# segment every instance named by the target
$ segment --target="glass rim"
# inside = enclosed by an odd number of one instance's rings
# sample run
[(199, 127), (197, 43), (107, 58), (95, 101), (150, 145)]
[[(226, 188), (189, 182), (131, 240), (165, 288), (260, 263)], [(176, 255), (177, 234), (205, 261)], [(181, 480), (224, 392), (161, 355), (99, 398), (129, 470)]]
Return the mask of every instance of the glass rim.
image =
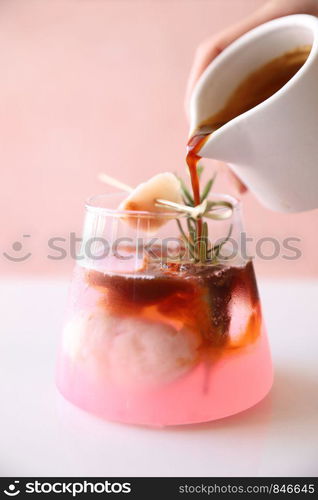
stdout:
[[(97, 205), (98, 200), (110, 200), (112, 197), (122, 195), (122, 196), (129, 195), (125, 192), (121, 191), (103, 194), (99, 194), (89, 197), (85, 202), (85, 208), (88, 212), (92, 212), (101, 215), (123, 217), (128, 216), (130, 217), (141, 218), (145, 217), (150, 218), (162, 218), (169, 219), (182, 218), (187, 216), (187, 214), (176, 211), (170, 210), (158, 212), (133, 210), (126, 210)], [(208, 199), (212, 201), (223, 201), (231, 203), (233, 211), (229, 219), (238, 211), (241, 205), (241, 201), (233, 196), (221, 193), (215, 193)]]

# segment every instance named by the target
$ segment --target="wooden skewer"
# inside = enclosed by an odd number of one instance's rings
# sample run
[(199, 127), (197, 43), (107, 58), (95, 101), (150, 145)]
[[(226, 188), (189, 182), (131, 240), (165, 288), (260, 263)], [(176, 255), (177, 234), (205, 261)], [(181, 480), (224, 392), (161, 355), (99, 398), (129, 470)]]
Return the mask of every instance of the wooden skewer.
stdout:
[(110, 176), (104, 173), (99, 173), (98, 178), (100, 181), (117, 188), (127, 192), (131, 192), (135, 189), (134, 188)]

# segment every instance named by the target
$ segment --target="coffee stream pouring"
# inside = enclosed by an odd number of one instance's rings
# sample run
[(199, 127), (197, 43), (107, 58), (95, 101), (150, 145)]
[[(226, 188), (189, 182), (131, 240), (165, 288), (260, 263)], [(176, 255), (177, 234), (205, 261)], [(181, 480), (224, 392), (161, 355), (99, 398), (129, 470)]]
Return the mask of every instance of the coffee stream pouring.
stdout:
[(318, 18), (307, 15), (293, 15), (268, 22), (247, 33), (222, 52), (209, 66), (199, 80), (193, 92), (190, 103), (190, 119), (191, 133), (189, 143), (189, 152), (193, 161), (200, 157), (210, 158), (226, 162), (234, 172), (265, 206), (274, 210), (285, 212), (298, 212), (318, 208)]

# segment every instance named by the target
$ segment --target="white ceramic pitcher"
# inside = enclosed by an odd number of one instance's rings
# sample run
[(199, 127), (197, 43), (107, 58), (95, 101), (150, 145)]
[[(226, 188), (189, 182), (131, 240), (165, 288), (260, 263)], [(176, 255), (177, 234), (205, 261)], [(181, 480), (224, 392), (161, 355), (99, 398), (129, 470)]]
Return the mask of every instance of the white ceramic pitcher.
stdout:
[(227, 48), (213, 61), (202, 75), (194, 89), (190, 102), (190, 113), (191, 131), (195, 130), (199, 124), (220, 110), (240, 82), (250, 73), (267, 62), (299, 46), (312, 44), (312, 49), (307, 60), (298, 72), (275, 94), (250, 110), (233, 119), (212, 134), (198, 153), (203, 157), (221, 160), (227, 163), (235, 173), (257, 197), (264, 205), (274, 210), (286, 212), (296, 212), (318, 208), (318, 18), (307, 15), (292, 15), (268, 22), (254, 29), (241, 37)]

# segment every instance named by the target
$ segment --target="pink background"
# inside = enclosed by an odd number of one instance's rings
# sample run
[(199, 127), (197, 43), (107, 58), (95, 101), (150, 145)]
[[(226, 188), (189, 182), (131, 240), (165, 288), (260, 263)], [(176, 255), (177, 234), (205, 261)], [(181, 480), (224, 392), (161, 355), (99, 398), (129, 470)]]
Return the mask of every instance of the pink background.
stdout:
[[(90, 195), (108, 190), (96, 179), (99, 172), (104, 171), (128, 183), (135, 184), (162, 170), (182, 171), (184, 167), (185, 144), (188, 131), (183, 105), (185, 85), (196, 45), (205, 37), (237, 21), (262, 4), (262, 0), (126, 0), (2, 0), (0, 4), (0, 111), (1, 219), (1, 271), (6, 274), (67, 275), (73, 264), (72, 260), (54, 261), (47, 259), (46, 241), (51, 236), (66, 236), (72, 231), (81, 232), (84, 200)], [(276, 237), (281, 241), (288, 236), (301, 237), (302, 258), (297, 261), (278, 260), (257, 262), (258, 272), (264, 275), (317, 276), (317, 211), (294, 215), (277, 214), (266, 210), (249, 193), (243, 202), (247, 231), (255, 238), (266, 236)], [(23, 263), (12, 263), (2, 255), (5, 251), (16, 257), (31, 250), (32, 256)], [(222, 170), (217, 181), (216, 190), (234, 193)], [(15, 252), (11, 246), (14, 241), (24, 242), (24, 249)], [(31, 234), (30, 239), (23, 238), (22, 234)]]

